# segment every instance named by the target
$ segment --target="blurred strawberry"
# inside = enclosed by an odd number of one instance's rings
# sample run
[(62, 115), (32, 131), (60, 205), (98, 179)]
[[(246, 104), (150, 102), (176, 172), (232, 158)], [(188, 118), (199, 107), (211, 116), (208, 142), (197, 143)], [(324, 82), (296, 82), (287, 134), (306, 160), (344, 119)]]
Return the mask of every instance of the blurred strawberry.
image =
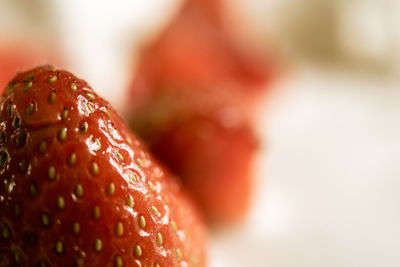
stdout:
[(232, 36), (231, 32), (226, 29), (222, 11), (223, 5), (221, 0), (216, 1), (204, 0), (188, 0), (184, 6), (177, 18), (170, 24), (154, 43), (143, 50), (139, 64), (138, 71), (131, 93), (135, 99), (141, 96), (151, 94), (152, 91), (167, 90), (173, 90), (177, 87), (206, 87), (225, 88), (230, 91), (235, 90), (241, 91), (246, 99), (255, 91), (262, 89), (267, 81), (273, 78), (275, 74), (271, 66), (265, 63), (252, 52), (243, 47), (243, 42), (239, 43)]
[(243, 218), (248, 205), (252, 181), (252, 163), (258, 145), (251, 124), (255, 104), (262, 94), (266, 85), (274, 76), (274, 70), (235, 40), (227, 29), (223, 9), (223, 0), (189, 0), (184, 5), (178, 16), (153, 43), (144, 50), (140, 59), (131, 92), (129, 108), (130, 125), (148, 144), (155, 155), (169, 166), (182, 179), (182, 183), (190, 190), (211, 222), (233, 222)]
[(233, 97), (224, 91), (205, 90), (178, 90), (158, 94), (150, 103), (137, 112), (131, 121), (131, 126), (149, 145), (154, 155), (166, 163), (182, 180), (183, 185), (188, 189), (211, 221), (220, 223), (235, 221), (241, 219), (245, 213), (248, 205), (252, 182), (251, 177), (252, 163), (257, 147), (257, 141), (250, 125), (236, 108), (235, 104), (237, 97)]

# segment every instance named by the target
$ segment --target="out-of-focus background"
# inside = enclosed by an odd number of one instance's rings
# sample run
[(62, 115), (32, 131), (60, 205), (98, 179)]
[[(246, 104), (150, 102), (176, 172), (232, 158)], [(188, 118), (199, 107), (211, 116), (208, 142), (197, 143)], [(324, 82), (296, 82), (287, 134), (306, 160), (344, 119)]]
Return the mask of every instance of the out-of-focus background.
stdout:
[[(242, 227), (214, 231), (210, 243), (210, 266), (333, 267), (400, 266), (400, 76), (400, 2), (395, 0), (233, 0), (226, 7), (230, 22), (238, 37), (251, 44), (261, 57), (273, 53), (285, 67), (282, 75), (273, 85), (258, 114), (259, 120), (257, 127), (262, 143), (256, 166), (256, 188), (250, 212)], [(122, 109), (124, 98), (135, 70), (136, 59), (141, 47), (157, 36), (176, 14), (183, 2), (179, 0), (116, 1), (94, 0), (83, 1), (21, 0), (0, 0), (0, 83), (2, 87), (13, 75), (14, 69), (31, 67), (35, 64), (47, 62), (69, 69), (86, 80), (118, 109)]]

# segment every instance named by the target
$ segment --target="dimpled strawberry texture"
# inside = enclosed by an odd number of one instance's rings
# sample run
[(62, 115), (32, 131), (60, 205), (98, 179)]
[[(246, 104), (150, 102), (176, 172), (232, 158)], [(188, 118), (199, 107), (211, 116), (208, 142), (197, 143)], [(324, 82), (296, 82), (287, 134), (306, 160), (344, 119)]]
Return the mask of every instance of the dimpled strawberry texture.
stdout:
[(10, 83), (0, 101), (0, 166), (0, 266), (205, 266), (205, 228), (196, 210), (177, 184), (163, 168), (156, 164), (147, 151), (125, 127), (121, 119), (105, 100), (96, 95), (86, 82), (77, 78), (68, 72), (56, 70), (49, 66), (45, 66), (21, 73)]

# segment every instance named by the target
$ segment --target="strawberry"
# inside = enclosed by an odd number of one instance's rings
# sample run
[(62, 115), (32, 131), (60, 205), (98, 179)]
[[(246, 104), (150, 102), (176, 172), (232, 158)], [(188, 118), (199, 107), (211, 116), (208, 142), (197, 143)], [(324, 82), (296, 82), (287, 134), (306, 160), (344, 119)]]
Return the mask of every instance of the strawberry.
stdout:
[(210, 222), (220, 224), (238, 221), (243, 218), (247, 209), (252, 186), (252, 165), (257, 147), (257, 141), (252, 129), (234, 108), (226, 103), (229, 97), (223, 98), (219, 96), (214, 99), (210, 98), (212, 94), (196, 91), (187, 92), (183, 90), (173, 92), (176, 94), (157, 95), (150, 104), (140, 110), (131, 119), (131, 126), (147, 143), (155, 156), (164, 162), (175, 173), (182, 179), (182, 183), (191, 193), (208, 218)]
[(0, 183), (0, 266), (158, 266), (205, 266), (205, 228), (197, 211), (176, 182), (151, 156), (134, 135), (129, 132), (116, 112), (83, 81), (66, 71), (56, 70), (49, 66), (44, 66), (19, 74), (9, 85), (0, 101)]
[(210, 221), (220, 223), (232, 222), (242, 219), (248, 206), (252, 181), (252, 166), (257, 147), (257, 143), (252, 124), (255, 104), (259, 99), (264, 84), (273, 77), (273, 73), (247, 50), (237, 43), (224, 25), (223, 0), (187, 0), (178, 16), (154, 42), (144, 50), (138, 64), (137, 73), (133, 83), (129, 105), (127, 112), (131, 126), (150, 147), (152, 152), (182, 179), (183, 186), (187, 187), (202, 208)]
[(207, 88), (212, 86), (220, 90), (239, 91), (243, 100), (260, 96), (265, 84), (275, 76), (274, 64), (267, 64), (259, 58), (256, 54), (234, 38), (232, 31), (225, 26), (223, 7), (224, 0), (187, 0), (179, 14), (154, 42), (144, 48), (139, 59), (136, 77), (133, 82), (131, 93), (133, 99), (144, 98), (154, 90), (169, 90), (179, 87), (203, 87)]

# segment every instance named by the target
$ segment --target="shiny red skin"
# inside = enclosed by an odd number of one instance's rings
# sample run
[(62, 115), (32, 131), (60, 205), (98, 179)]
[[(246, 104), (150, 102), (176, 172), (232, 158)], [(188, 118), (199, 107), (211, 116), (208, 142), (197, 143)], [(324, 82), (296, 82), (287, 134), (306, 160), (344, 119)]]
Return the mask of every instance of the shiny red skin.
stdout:
[[(120, 255), (124, 266), (166, 266), (205, 266), (205, 252), (206, 232), (201, 219), (195, 208), (176, 182), (151, 156), (136, 138), (124, 125), (121, 119), (107, 102), (93, 92), (86, 82), (77, 78), (70, 73), (44, 66), (19, 74), (12, 82), (0, 101), (0, 126), (5, 138), (0, 150), (7, 153), (7, 159), (0, 169), (0, 234), (0, 266), (14, 266), (18, 257), (22, 266), (40, 266), (41, 260), (46, 260), (48, 266), (117, 266), (116, 255)], [(46, 227), (40, 219), (44, 211), (48, 214), (50, 223)], [(101, 251), (95, 251), (95, 239), (100, 237), (102, 245)], [(55, 166), (56, 174), (51, 181), (48, 171), (50, 166)], [(72, 231), (74, 222), (80, 223), (80, 231), (77, 235)], [(58, 240), (64, 244), (61, 254), (55, 250)], [(143, 228), (139, 227), (139, 218), (142, 214), (147, 224)], [(32, 114), (26, 114), (29, 103), (35, 103)], [(122, 236), (116, 234), (119, 221), (123, 226)], [(37, 184), (36, 196), (31, 194), (31, 183)], [(83, 188), (83, 196), (79, 195), (75, 189), (79, 183)], [(72, 153), (76, 153), (76, 162), (72, 166), (69, 161)], [(20, 117), (20, 127), (12, 127), (16, 117)], [(64, 198), (65, 207), (56, 203), (59, 196)], [(19, 165), (25, 158), (28, 164), (24, 171)], [(134, 206), (127, 204), (128, 195), (133, 196)], [(82, 121), (87, 121), (87, 131), (81, 131)], [(94, 215), (95, 206), (99, 207), (100, 215), (97, 219)], [(42, 140), (46, 142), (46, 150), (39, 151)], [(157, 233), (162, 235), (162, 244), (157, 243)], [(67, 131), (64, 139), (60, 132), (65, 126)], [(141, 255), (135, 253), (136, 245), (141, 247)], [(23, 91), (31, 80), (32, 86), (27, 92)], [(11, 115), (7, 112), (8, 103), (12, 103)], [(24, 133), (26, 139), (17, 139), (20, 133)], [(68, 116), (62, 116), (64, 108), (68, 109)], [(76, 90), (70, 90), (71, 83), (76, 84)], [(114, 192), (109, 189), (110, 183), (114, 183)], [(57, 77), (56, 81), (49, 83), (50, 77)], [(19, 204), (21, 208), (21, 213), (15, 211)], [(173, 225), (172, 220), (178, 225), (175, 232)], [(98, 173), (94, 167), (93, 162), (97, 163)], [(53, 91), (57, 98), (50, 97)], [(8, 231), (8, 238), (3, 234)], [(154, 212), (153, 205), (158, 211)]]
[(195, 198), (211, 222), (216, 223), (227, 223), (240, 221), (246, 213), (251, 193), (253, 161), (257, 151), (257, 143), (252, 124), (255, 106), (261, 97), (267, 82), (274, 78), (274, 73), (259, 59), (233, 39), (230, 32), (226, 29), (223, 14), (223, 4), (227, 1), (195, 0), (188, 0), (176, 18), (154, 42), (144, 50), (141, 56), (131, 91), (131, 95), (127, 110), (131, 126), (150, 147), (152, 152), (182, 179), (183, 184)]

